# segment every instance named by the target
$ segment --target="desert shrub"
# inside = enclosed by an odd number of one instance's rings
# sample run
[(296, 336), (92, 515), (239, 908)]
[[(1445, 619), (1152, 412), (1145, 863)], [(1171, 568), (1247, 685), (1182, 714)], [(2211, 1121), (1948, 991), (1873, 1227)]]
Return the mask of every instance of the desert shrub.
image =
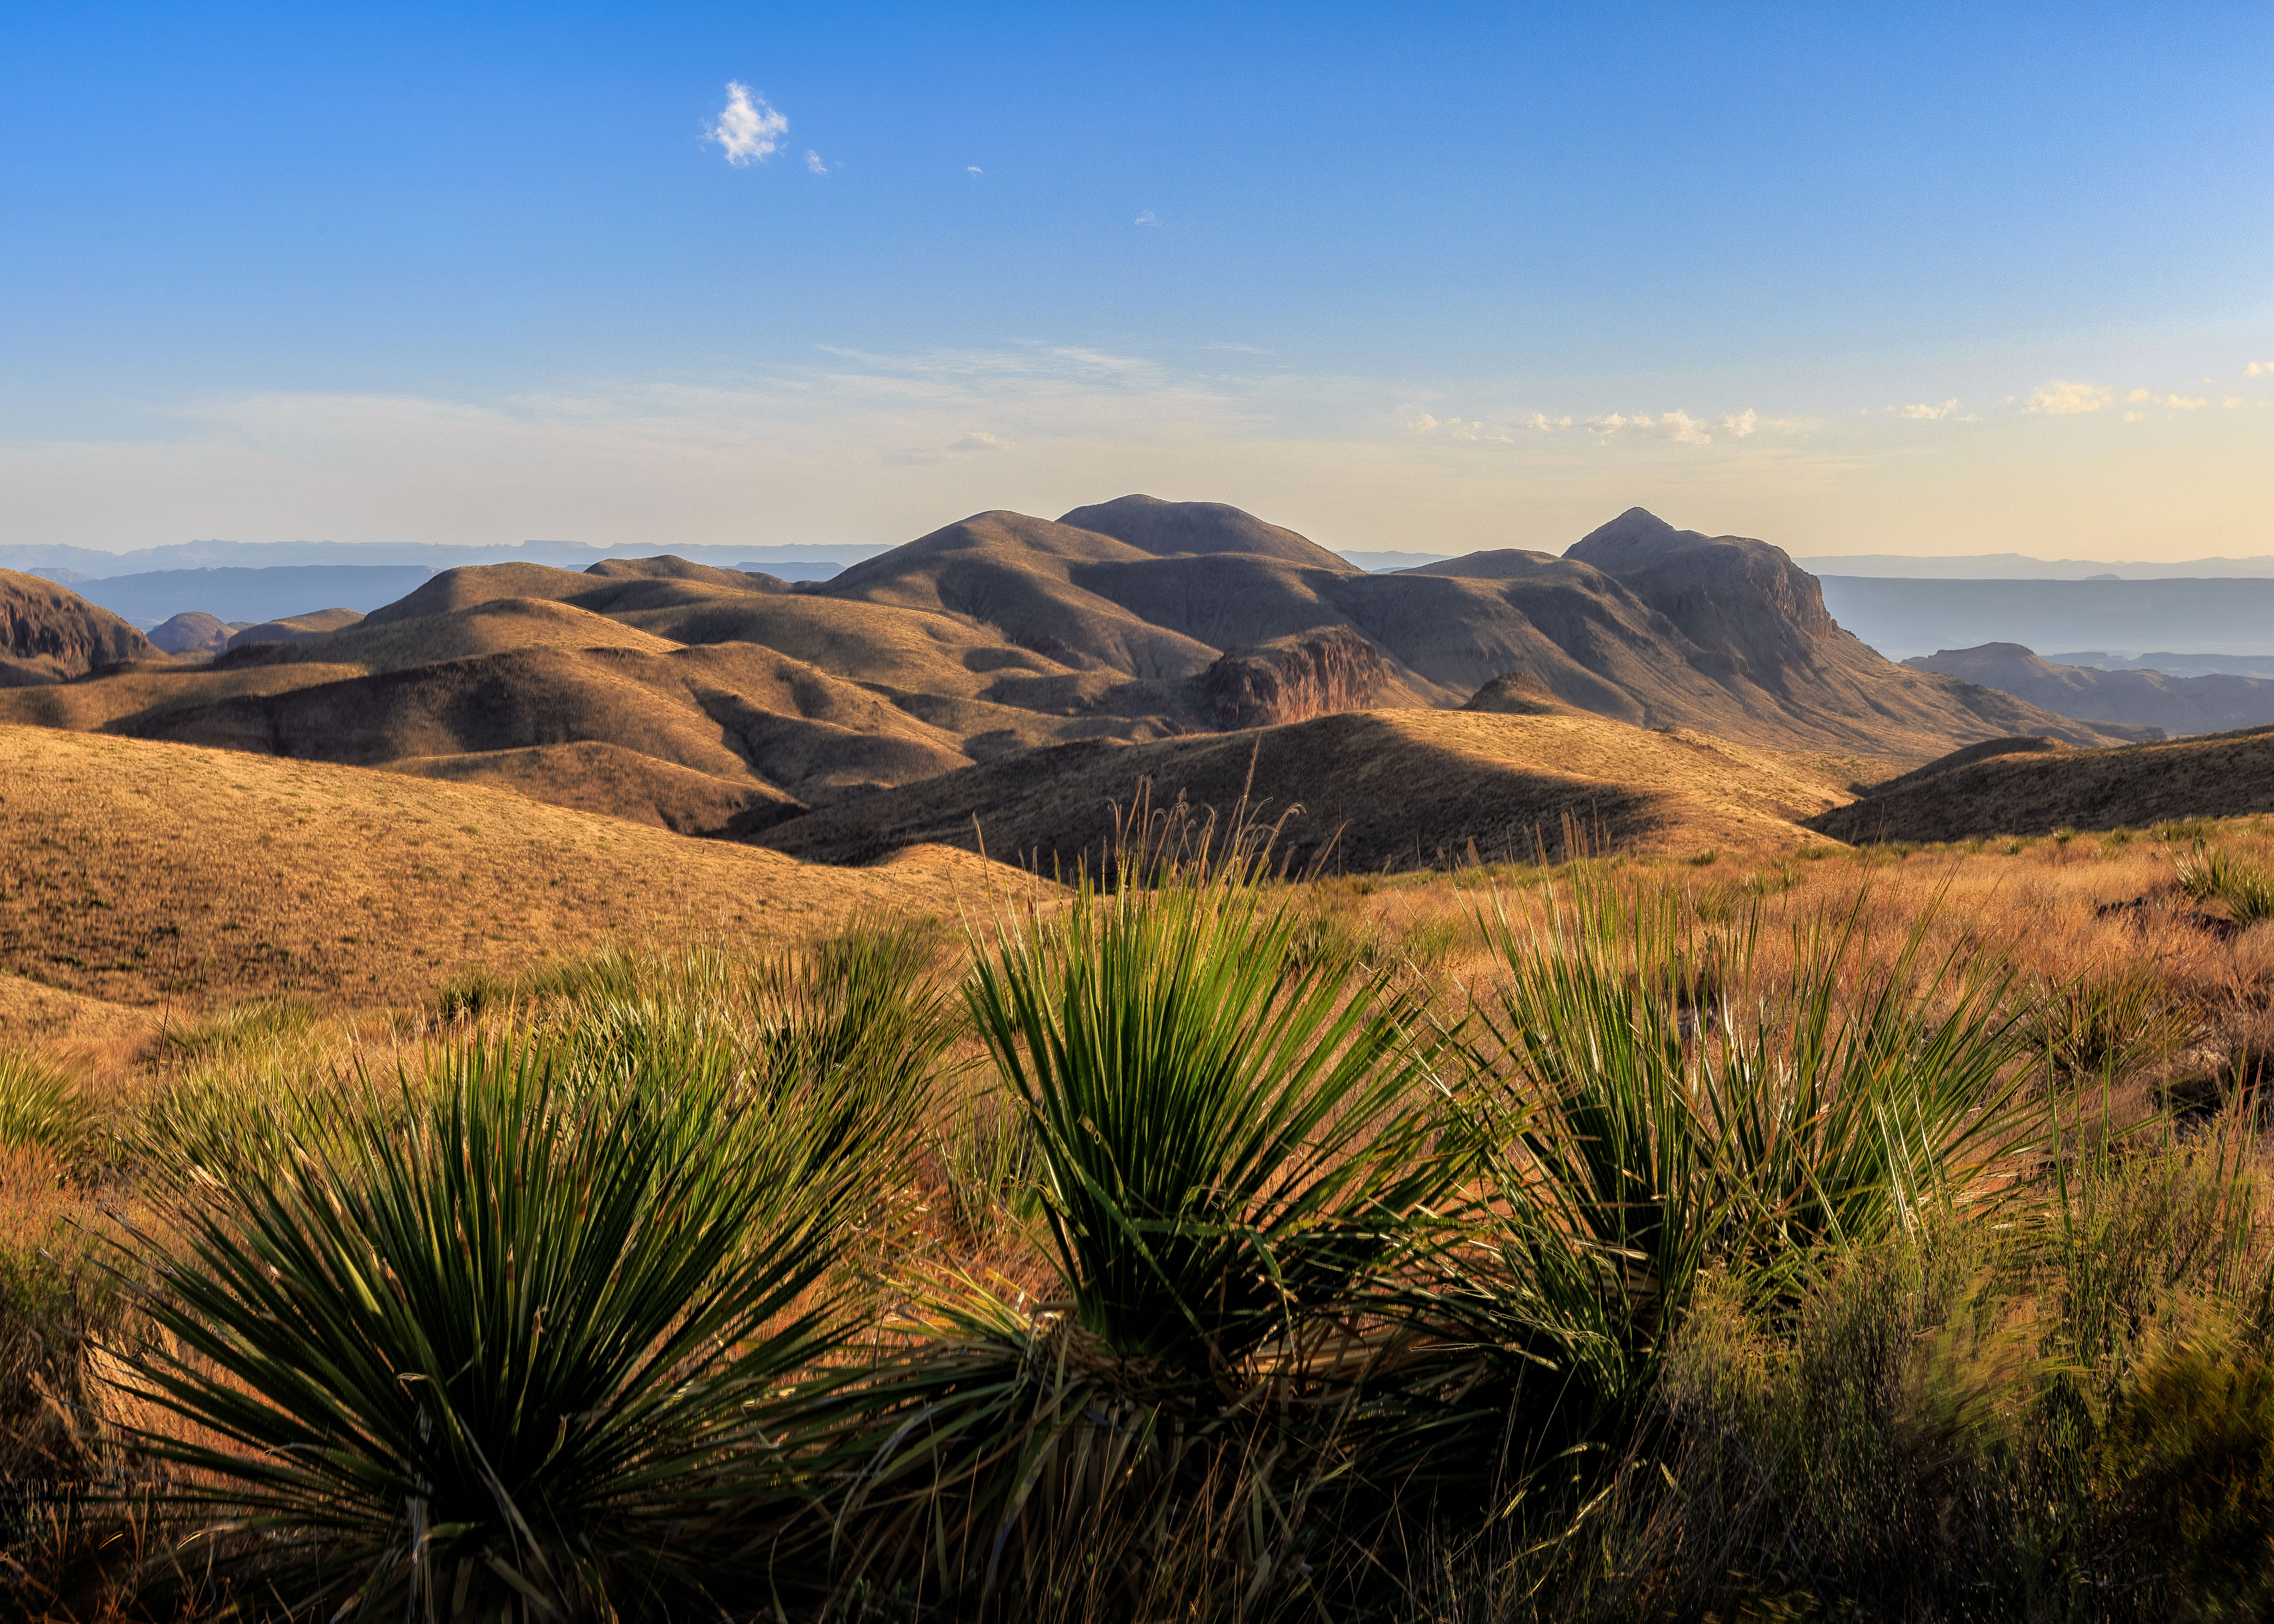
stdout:
[[(1961, 954), (1930, 959), (1923, 919), (1886, 966), (1864, 953), (1863, 898), (1843, 914), (1805, 917), (1794, 927), (1789, 981), (1773, 987), (1755, 974), (1760, 916), (1704, 940), (1668, 892), (1576, 885), (1537, 926), (1487, 921), (1508, 977), (1496, 1002), (1481, 1010), (1480, 1086), (1461, 1098), (1490, 1194), (1470, 1215), (1473, 1237), (1438, 1307), (1468, 1329), (1512, 1407), (1506, 1432), (1543, 1461), (1572, 1446), (1608, 1447), (1627, 1434), (1646, 1409), (1665, 1356), (1708, 1271), (1723, 1270), (1756, 1297), (1786, 1302), (1805, 1288), (1817, 1261), (1906, 1232), (1951, 1205), (2026, 1142), (2016, 1080), (2025, 1035), (2000, 1010), (2011, 973)], [(1714, 964), (1705, 1011), (1673, 989), (1703, 985), (1691, 966)]]
[(2224, 849), (2200, 846), (2175, 860), (2175, 879), (2184, 893), (2195, 900), (2223, 902), (2237, 923), (2247, 926), (2274, 919), (2274, 877), (2263, 869), (2244, 862)]
[(303, 998), (273, 998), (232, 1007), (196, 1023), (165, 1028), (162, 1040), (168, 1052), (190, 1060), (214, 1062), (298, 1042), (308, 1036), (319, 1019), (313, 1004)]
[(68, 1071), (16, 1051), (0, 1049), (0, 1150), (35, 1150), (49, 1154), (68, 1167), (87, 1155), (95, 1132), (95, 1119)]
[(1461, 943), (1464, 929), (1457, 919), (1442, 917), (1413, 921), (1398, 934), (1398, 954), (1409, 964), (1424, 971), (1437, 968), (1448, 959)]
[(1249, 882), (1247, 873), (1197, 868), (1146, 888), (1081, 889), (1064, 912), (1001, 920), (996, 946), (978, 953), (967, 992), (973, 1019), (1028, 1133), (1055, 1297), (1033, 1308), (959, 1279), (918, 1298), (915, 1348), (872, 1391), (892, 1408), (878, 1475), (856, 1497), (868, 1553), (924, 1596), (997, 1594), (1031, 1610), (1060, 1591), (1084, 1561), (1084, 1590), (1133, 1607), (1176, 1568), (1184, 1530), (1216, 1528), (1231, 1542), (1205, 1565), (1260, 1585), (1306, 1530), (1304, 1485), (1333, 1430), (1323, 1388), (1348, 1392), (1368, 1352), (1356, 1327), (1384, 1274), (1431, 1233), (1430, 1210), (1457, 1175), (1428, 1132), (1435, 1044), (1424, 1036), (1421, 998), (1388, 966), (1305, 954), (1302, 917)]
[(2166, 1056), (2184, 1040), (2189, 1025), (2183, 1011), (2174, 1007), (2164, 986), (2150, 968), (2128, 965), (2112, 974), (2087, 973), (2042, 989), (2033, 1002), (2028, 1025), (2034, 1046), (2043, 1054), (2051, 1071), (2058, 1079), (2116, 1080)]
[(211, 1517), (197, 1560), (295, 1613), (556, 1617), (684, 1605), (760, 1568), (810, 1504), (799, 1471), (801, 1373), (834, 1342), (827, 1281), (849, 1191), (871, 1170), (835, 1153), (832, 1115), (789, 1098), (755, 1103), (738, 1089), (730, 1052), (715, 1043), (597, 1070), (524, 1040), (441, 1052), (425, 1079), (363, 1090), (320, 1141), (286, 1132), (285, 1155), (204, 1169), (211, 1199), (176, 1212), (177, 1243), (139, 1245), (153, 1281), (142, 1310), (163, 1337), (133, 1358), (139, 1394), (186, 1425), (139, 1436), (144, 1449), (185, 1470), (174, 1492), (186, 1511)]

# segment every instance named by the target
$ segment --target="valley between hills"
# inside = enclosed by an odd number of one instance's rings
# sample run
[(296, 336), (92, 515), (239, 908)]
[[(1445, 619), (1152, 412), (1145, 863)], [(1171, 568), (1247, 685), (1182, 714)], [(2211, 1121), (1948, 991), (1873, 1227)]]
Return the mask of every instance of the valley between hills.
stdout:
[[(1649, 861), (1771, 860), (1837, 843), (1976, 838), (2269, 809), (2274, 766), (2257, 734), (2157, 743), (2158, 727), (2072, 717), (1962, 674), (1886, 661), (1832, 621), (1815, 579), (1766, 542), (1681, 530), (1635, 508), (1555, 555), (1501, 550), (1380, 575), (1234, 508), (1129, 496), (1049, 519), (979, 514), (817, 583), (657, 558), (606, 560), (581, 572), (520, 562), (448, 569), (371, 614), (318, 608), (164, 655), (131, 626), (45, 579), (1, 575), (0, 971), (55, 994), (144, 1009), (275, 994), (397, 1004), (471, 964), (508, 973), (584, 944), (716, 930), (777, 936), (887, 905), (943, 915), (984, 891), (1102, 865), (1133, 804), (1273, 823), (1286, 872), (1381, 875), (1615, 855)], [(2179, 808), (2168, 763), (2202, 792)]]

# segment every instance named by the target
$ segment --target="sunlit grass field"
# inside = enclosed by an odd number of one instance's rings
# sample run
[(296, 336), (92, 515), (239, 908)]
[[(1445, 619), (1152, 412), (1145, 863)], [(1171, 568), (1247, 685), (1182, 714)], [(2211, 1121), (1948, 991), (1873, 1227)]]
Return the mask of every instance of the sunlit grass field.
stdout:
[(2274, 1064), (2274, 821), (2255, 820), (1937, 848), (1811, 848), (1765, 863), (1731, 854), (1287, 883), (1254, 836), (1133, 839), (1113, 887), (964, 896), (957, 910), (867, 914), (792, 939), (652, 938), (455, 979), (418, 1004), (366, 1009), (286, 996), (218, 1009), (102, 1050), (19, 1049), (0, 1059), (0, 1533), (13, 1594), (52, 1616), (1213, 1618), (2254, 1618), (2274, 1603), (2274, 1274), (2260, 1090)]

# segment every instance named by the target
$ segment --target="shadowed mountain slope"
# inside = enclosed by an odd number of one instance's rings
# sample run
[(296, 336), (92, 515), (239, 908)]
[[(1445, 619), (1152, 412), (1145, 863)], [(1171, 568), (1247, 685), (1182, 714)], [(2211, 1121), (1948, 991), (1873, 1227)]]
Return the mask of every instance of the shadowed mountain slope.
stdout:
[(2066, 827), (2086, 831), (2147, 826), (2165, 819), (2201, 816), (2226, 817), (2274, 812), (2274, 726), (2227, 734), (2111, 749), (2012, 752), (1901, 779), (1869, 796), (1810, 818), (1808, 826), (1849, 843), (1894, 841), (1932, 842), (2005, 835), (2037, 835)]
[(1113, 832), (1116, 807), (1128, 808), (1145, 780), (1156, 810), (1182, 801), (1229, 819), (1245, 792), (1265, 821), (1287, 814), (1279, 851), (1297, 868), (1317, 861), (1358, 872), (1560, 854), (1568, 818), (1593, 850), (1788, 849), (1806, 838), (1795, 821), (1847, 798), (1809, 765), (1693, 733), (1660, 733), (1586, 715), (1505, 716), (1408, 709), (1338, 715), (1249, 732), (1134, 745), (1075, 744), (907, 786), (785, 823), (758, 838), (775, 848), (820, 861), (860, 863), (911, 844), (962, 845), (1042, 869), (1103, 859)]
[(2274, 680), (2223, 673), (2177, 678), (2152, 670), (2109, 670), (2052, 663), (2019, 643), (1994, 643), (1906, 660), (1910, 668), (1954, 676), (2008, 693), (2028, 703), (2079, 718), (2157, 726), (2173, 735), (2228, 731), (2274, 723)]
[(39, 577), (0, 569), (0, 688), (31, 687), (70, 680), (103, 665), (157, 656), (159, 651), (141, 633), (116, 614), (94, 605), (64, 587)]

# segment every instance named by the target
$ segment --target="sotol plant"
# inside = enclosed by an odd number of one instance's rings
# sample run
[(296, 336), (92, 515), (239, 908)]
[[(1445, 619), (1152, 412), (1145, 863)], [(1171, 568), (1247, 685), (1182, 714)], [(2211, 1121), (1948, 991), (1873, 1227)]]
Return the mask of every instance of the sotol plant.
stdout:
[(176, 1492), (211, 1518), (195, 1560), (215, 1563), (256, 1605), (312, 1617), (583, 1618), (687, 1607), (759, 1572), (809, 1513), (807, 1370), (835, 1343), (827, 1282), (843, 1204), (869, 1170), (836, 1142), (837, 1113), (742, 1090), (723, 1043), (651, 1051), (613, 1071), (525, 1040), (444, 1052), (423, 1079), (365, 1090), (311, 1143), (287, 1133), (279, 1154), (228, 1160), (188, 1186), (219, 1192), (181, 1212), (173, 1245), (147, 1244), (147, 1316), (162, 1335), (134, 1364), (144, 1395), (188, 1425), (144, 1436), (149, 1452), (188, 1470)]

